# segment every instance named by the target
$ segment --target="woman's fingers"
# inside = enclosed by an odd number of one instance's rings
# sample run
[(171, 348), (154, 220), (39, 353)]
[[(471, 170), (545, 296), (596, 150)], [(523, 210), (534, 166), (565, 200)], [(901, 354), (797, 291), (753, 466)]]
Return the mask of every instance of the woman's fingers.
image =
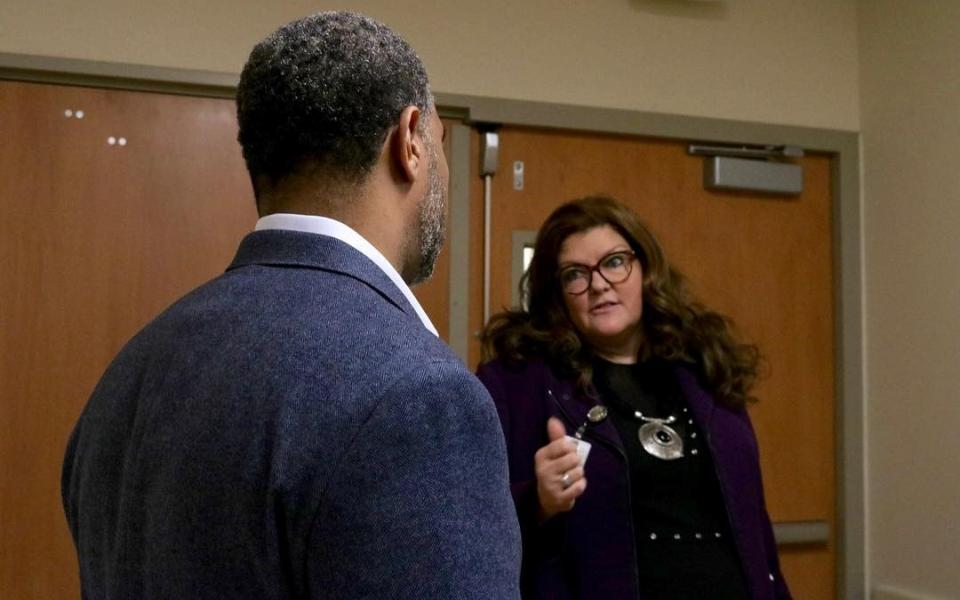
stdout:
[(550, 417), (547, 421), (547, 431), (548, 439), (552, 442), (565, 437), (566, 433), (566, 428), (561, 420), (555, 417)]
[(569, 496), (569, 491), (575, 488), (576, 484), (585, 480), (583, 469), (578, 466), (559, 474), (561, 475), (556, 479), (559, 486), (559, 492), (558, 496)]
[(578, 466), (560, 475), (547, 479), (538, 478), (538, 492), (541, 508), (541, 514), (545, 520), (560, 512), (564, 512), (572, 509), (577, 498), (584, 493), (588, 482), (584, 476), (583, 469)]
[(587, 484), (575, 444), (566, 438), (566, 429), (559, 419), (552, 417), (547, 421), (547, 431), (549, 442), (535, 453), (534, 459), (538, 493), (540, 501), (542, 518), (546, 519), (558, 513), (572, 509), (577, 498), (584, 493)]
[(535, 469), (539, 477), (548, 478), (552, 475), (559, 475), (579, 465), (579, 458), (573, 445), (565, 440), (559, 440), (541, 448), (535, 455)]
[(577, 454), (571, 443), (570, 451), (562, 454), (557, 458), (548, 458), (552, 453), (549, 444), (539, 450), (535, 456), (535, 467), (537, 479), (537, 486), (541, 509), (541, 514), (545, 520), (558, 513), (570, 510), (574, 506), (575, 500), (586, 490), (586, 479)]
[(585, 491), (587, 484), (587, 480), (582, 475), (571, 484), (571, 485), (556, 496), (556, 503), (559, 507), (560, 511), (567, 511), (573, 508), (575, 502)]
[(570, 453), (576, 453), (576, 449), (575, 445), (564, 437), (552, 441), (538, 450), (538, 453), (544, 453), (547, 459), (555, 459)]

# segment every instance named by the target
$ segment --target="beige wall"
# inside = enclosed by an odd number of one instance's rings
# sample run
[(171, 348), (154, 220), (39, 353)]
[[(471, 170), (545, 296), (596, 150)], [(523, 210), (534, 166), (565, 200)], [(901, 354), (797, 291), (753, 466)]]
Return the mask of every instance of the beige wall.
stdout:
[[(860, 4), (862, 78), (860, 92), (861, 100), (866, 278), (869, 552), (873, 584), (891, 588), (890, 598), (912, 598), (919, 594), (956, 599), (960, 587), (957, 548), (960, 537), (960, 384), (957, 373), (960, 366), (960, 170), (956, 151), (960, 130), (960, 1), (863, 0)], [(892, 587), (906, 592), (896, 596)]]
[(252, 44), (279, 24), (316, 9), (349, 7), (379, 18), (398, 30), (421, 52), (438, 92), (575, 104), (848, 130), (858, 129), (856, 8), (854, 0), (591, 0), (473, 0), (423, 1), (369, 0), (345, 3), (280, 0), (183, 0), (74, 2), (70, 0), (5, 0), (0, 3), (0, 52), (27, 54), (238, 73)]

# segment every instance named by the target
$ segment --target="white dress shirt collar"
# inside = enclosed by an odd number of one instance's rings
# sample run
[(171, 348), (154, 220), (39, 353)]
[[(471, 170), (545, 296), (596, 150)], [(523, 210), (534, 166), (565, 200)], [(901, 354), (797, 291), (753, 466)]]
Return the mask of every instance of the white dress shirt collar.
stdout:
[(407, 299), (427, 330), (438, 336), (437, 330), (408, 286), (390, 262), (371, 244), (357, 232), (341, 222), (327, 217), (285, 213), (274, 213), (261, 218), (256, 223), (255, 230), (291, 230), (329, 236), (341, 240), (366, 256), (378, 266), (391, 280)]

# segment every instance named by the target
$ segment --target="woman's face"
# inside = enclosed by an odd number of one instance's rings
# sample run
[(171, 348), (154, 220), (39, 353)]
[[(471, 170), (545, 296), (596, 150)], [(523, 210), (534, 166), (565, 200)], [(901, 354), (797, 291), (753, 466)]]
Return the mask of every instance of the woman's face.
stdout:
[[(639, 261), (632, 254), (630, 245), (616, 230), (606, 224), (570, 236), (562, 243), (558, 258), (561, 292), (569, 315), (576, 329), (598, 355), (613, 362), (636, 362), (642, 339), (641, 319), (642, 315), (642, 268)], [(595, 268), (587, 274), (588, 284), (584, 293), (572, 294), (564, 289), (564, 283), (583, 276), (587, 269)], [(611, 273), (622, 273), (624, 268), (629, 269), (629, 274), (622, 282), (610, 283), (600, 275), (599, 267)], [(569, 267), (581, 267), (574, 272)]]

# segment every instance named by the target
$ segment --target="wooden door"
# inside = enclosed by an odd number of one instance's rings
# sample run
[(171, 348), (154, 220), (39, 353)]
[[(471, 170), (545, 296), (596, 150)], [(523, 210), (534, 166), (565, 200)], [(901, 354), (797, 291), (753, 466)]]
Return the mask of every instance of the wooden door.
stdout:
[[(77, 562), (60, 501), (60, 470), (67, 438), (83, 406), (107, 364), (132, 335), (178, 297), (225, 270), (239, 241), (256, 223), (255, 205), (237, 139), (234, 101), (230, 100), (0, 81), (0, 279), (0, 595), (5, 600), (79, 598)], [(449, 261), (444, 250), (433, 280), (415, 290), (442, 335), (446, 335)]]
[[(550, 211), (564, 201), (597, 192), (612, 195), (633, 207), (658, 235), (672, 264), (688, 276), (694, 292), (702, 301), (734, 319), (743, 337), (758, 344), (766, 360), (766, 374), (756, 390), (760, 402), (750, 409), (759, 440), (767, 501), (773, 522), (826, 522), (835, 533), (834, 350), (830, 157), (809, 156), (802, 159), (806, 189), (799, 197), (780, 198), (755, 194), (706, 191), (702, 184), (703, 158), (689, 156), (682, 142), (511, 127), (500, 130), (499, 171), (493, 182), (491, 306), (494, 313), (511, 304), (512, 232), (519, 230), (537, 230)], [(824, 543), (780, 546), (784, 574), (797, 598), (826, 599), (835, 597), (835, 540)], [(473, 239), (482, 237), (482, 184), (476, 176), (473, 194)], [(471, 330), (481, 329), (479, 267), (472, 281)], [(513, 161), (524, 162), (523, 190), (513, 189)], [(473, 264), (482, 265), (482, 244), (474, 242)], [(473, 365), (479, 358), (479, 345), (474, 339), (470, 354)]]
[(237, 242), (256, 220), (255, 206), (236, 141), (234, 108), (229, 101), (0, 81), (0, 116), (4, 142), (0, 148), (0, 266), (0, 479), (4, 488), (0, 500), (0, 588), (7, 599), (78, 598), (77, 562), (60, 501), (60, 468), (66, 441), (82, 407), (110, 359), (135, 332), (180, 295), (222, 271), (233, 255)]

